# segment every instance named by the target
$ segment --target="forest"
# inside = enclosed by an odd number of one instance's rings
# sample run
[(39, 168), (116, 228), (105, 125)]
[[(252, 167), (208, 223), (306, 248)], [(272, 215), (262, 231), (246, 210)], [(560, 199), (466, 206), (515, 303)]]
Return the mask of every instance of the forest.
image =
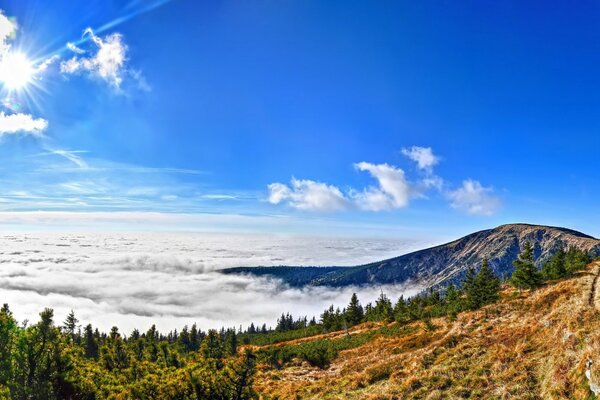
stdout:
[[(534, 290), (546, 282), (569, 277), (576, 271), (583, 269), (591, 259), (588, 254), (575, 248), (559, 249), (539, 271), (535, 266), (532, 246), (526, 245), (514, 263), (514, 271), (508, 282), (502, 282), (494, 273), (486, 259), (478, 269), (469, 268), (461, 285), (429, 290), (411, 298), (400, 297), (394, 303), (383, 291), (374, 304), (361, 305), (357, 295), (352, 296), (347, 306), (341, 309), (330, 305), (318, 318), (294, 317), (289, 313), (282, 314), (274, 328), (252, 324), (244, 330), (231, 328), (203, 331), (195, 325), (163, 334), (153, 326), (145, 332), (135, 330), (126, 336), (115, 326), (108, 333), (100, 332), (90, 324), (81, 327), (74, 311), (61, 323), (55, 321), (53, 309), (43, 309), (36, 323), (18, 322), (6, 303), (0, 310), (0, 399), (204, 399), (227, 400), (258, 399), (258, 394), (252, 386), (257, 368), (280, 368), (294, 359), (303, 360), (318, 368), (327, 368), (340, 351), (359, 346), (378, 336), (402, 335), (413, 329), (409, 323), (421, 320), (431, 331), (436, 328), (429, 320), (438, 317), (453, 319), (461, 312), (480, 308), (499, 300), (503, 284), (510, 285), (516, 290)], [(347, 332), (341, 340), (320, 339), (284, 346), (272, 346), (280, 342), (336, 331)], [(350, 327), (368, 322), (380, 323), (379, 328), (360, 333), (348, 333)]]

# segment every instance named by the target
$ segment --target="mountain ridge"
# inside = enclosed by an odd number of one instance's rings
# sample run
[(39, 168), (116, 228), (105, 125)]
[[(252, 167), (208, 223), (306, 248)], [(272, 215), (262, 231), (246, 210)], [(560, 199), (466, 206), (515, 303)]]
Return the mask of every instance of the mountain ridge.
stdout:
[(569, 228), (520, 223), (513, 223), (475, 232), (446, 243), (379, 261), (350, 267), (327, 266), (323, 267), (298, 267), (288, 266), (266, 267), (245, 267), (231, 268), (220, 271), (227, 274), (247, 274), (277, 278), (292, 286), (323, 286), (340, 287), (354, 285), (414, 283), (430, 287), (460, 281), (468, 267), (480, 265), (484, 258), (488, 259), (494, 272), (500, 276), (508, 276), (512, 271), (512, 263), (527, 241), (534, 245), (534, 253), (538, 267), (561, 247), (576, 247), (595, 254), (600, 254), (600, 240), (591, 236)]

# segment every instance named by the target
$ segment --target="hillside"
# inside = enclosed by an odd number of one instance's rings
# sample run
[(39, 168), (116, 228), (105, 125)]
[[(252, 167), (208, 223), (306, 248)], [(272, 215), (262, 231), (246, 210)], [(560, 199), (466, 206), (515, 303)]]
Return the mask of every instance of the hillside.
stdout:
[[(533, 292), (517, 293), (506, 286), (501, 301), (477, 311), (461, 313), (457, 319), (441, 318), (432, 319), (430, 323), (416, 322), (404, 327), (394, 323), (388, 325), (364, 324), (352, 328), (349, 336), (357, 339), (372, 331), (372, 337), (361, 345), (341, 351), (328, 368), (320, 369), (298, 360), (279, 369), (260, 366), (255, 387), (264, 399), (487, 399), (594, 399), (592, 391), (600, 381), (600, 295), (595, 288), (600, 275), (600, 267), (597, 262), (571, 279), (552, 284)], [(348, 339), (343, 331), (326, 335), (326, 339), (333, 343)], [(323, 340), (323, 336), (276, 344), (281, 348), (308, 341)]]
[(597, 253), (600, 251), (600, 240), (576, 231), (564, 228), (523, 224), (508, 224), (492, 229), (480, 231), (448, 243), (386, 260), (353, 267), (331, 267), (320, 269), (313, 267), (246, 267), (223, 270), (224, 273), (245, 273), (278, 278), (293, 286), (320, 285), (338, 287), (352, 285), (403, 283), (409, 281), (428, 286), (432, 286), (460, 280), (469, 266), (478, 266), (484, 258), (488, 259), (495, 273), (500, 276), (508, 276), (512, 270), (512, 262), (527, 241), (533, 244), (536, 261), (539, 266), (561, 246), (567, 247), (574, 246), (586, 251)]

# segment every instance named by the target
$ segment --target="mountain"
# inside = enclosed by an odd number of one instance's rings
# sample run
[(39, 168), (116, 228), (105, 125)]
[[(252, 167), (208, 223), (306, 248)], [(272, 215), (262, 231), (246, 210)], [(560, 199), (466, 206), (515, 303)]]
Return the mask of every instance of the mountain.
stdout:
[(600, 255), (600, 240), (588, 235), (566, 228), (524, 224), (507, 224), (494, 228), (473, 233), (452, 242), (385, 260), (351, 267), (242, 267), (223, 270), (225, 274), (250, 274), (258, 276), (268, 276), (281, 279), (290, 285), (298, 287), (312, 285), (339, 287), (351, 285), (384, 284), (395, 284), (409, 282), (426, 286), (442, 285), (460, 280), (469, 266), (479, 266), (485, 257), (497, 275), (508, 276), (513, 270), (512, 262), (517, 256), (527, 241), (533, 245), (536, 262), (540, 267), (560, 246), (567, 248), (572, 246)]

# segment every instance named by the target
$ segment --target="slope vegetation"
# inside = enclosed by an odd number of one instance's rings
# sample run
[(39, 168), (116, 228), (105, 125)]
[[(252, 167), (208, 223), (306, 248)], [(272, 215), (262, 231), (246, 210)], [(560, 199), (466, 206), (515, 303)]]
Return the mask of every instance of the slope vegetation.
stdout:
[[(328, 368), (320, 369), (298, 360), (278, 369), (263, 364), (259, 370), (255, 387), (264, 399), (534, 399), (592, 399), (600, 381), (600, 298), (596, 285), (600, 283), (600, 264), (594, 263), (571, 279), (550, 284), (534, 292), (516, 292), (508, 287), (504, 290), (501, 301), (477, 311), (461, 313), (456, 320), (441, 318), (400, 327), (396, 322), (388, 325), (364, 324), (353, 328), (349, 333), (355, 340), (355, 345), (341, 351)], [(328, 335), (276, 344), (281, 347), (294, 346), (313, 340), (343, 341), (349, 335), (344, 332), (335, 332)]]

